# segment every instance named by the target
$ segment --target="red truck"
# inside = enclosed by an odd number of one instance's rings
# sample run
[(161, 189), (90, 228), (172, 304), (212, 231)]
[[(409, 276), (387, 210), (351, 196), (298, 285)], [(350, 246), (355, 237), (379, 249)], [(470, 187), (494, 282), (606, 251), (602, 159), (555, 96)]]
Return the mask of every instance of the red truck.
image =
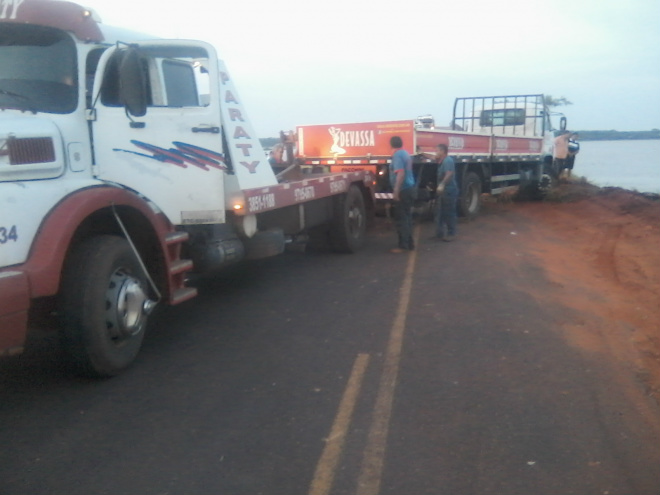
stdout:
[[(378, 177), (376, 199), (387, 202), (392, 197), (388, 177), (388, 165), (392, 151), (389, 145), (390, 137), (397, 135), (402, 138), (405, 149), (412, 155), (415, 175), (419, 176), (420, 198), (433, 199), (436, 182), (436, 169), (433, 158), (438, 144), (446, 144), (455, 160), (460, 191), (459, 213), (468, 217), (478, 214), (482, 193), (499, 194), (508, 190), (522, 188), (535, 195), (541, 195), (550, 188), (558, 176), (558, 171), (553, 169), (553, 151), (555, 132), (551, 119), (551, 114), (543, 94), (456, 98), (449, 127), (437, 127), (431, 115), (409, 120), (297, 126), (296, 132), (297, 140), (296, 157), (300, 164), (337, 172), (368, 170)], [(562, 116), (559, 123), (560, 130), (566, 129), (566, 119)]]

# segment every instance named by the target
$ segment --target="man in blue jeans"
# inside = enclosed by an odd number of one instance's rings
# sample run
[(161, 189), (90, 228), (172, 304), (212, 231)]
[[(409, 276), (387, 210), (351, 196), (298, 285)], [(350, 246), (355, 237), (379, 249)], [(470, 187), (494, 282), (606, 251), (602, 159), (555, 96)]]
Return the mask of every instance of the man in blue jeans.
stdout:
[(389, 168), (389, 177), (393, 192), (394, 206), (394, 214), (398, 235), (398, 248), (390, 250), (394, 253), (400, 253), (414, 249), (414, 244), (412, 232), (412, 210), (415, 198), (415, 182), (412, 169), (412, 159), (409, 153), (403, 149), (402, 137), (394, 136), (390, 139), (390, 145), (394, 152), (392, 156)]
[(449, 242), (455, 239), (457, 231), (457, 203), (459, 191), (456, 180), (455, 165), (454, 160), (448, 156), (448, 147), (444, 144), (437, 145), (436, 161), (438, 164), (437, 172), (436, 207), (436, 238)]

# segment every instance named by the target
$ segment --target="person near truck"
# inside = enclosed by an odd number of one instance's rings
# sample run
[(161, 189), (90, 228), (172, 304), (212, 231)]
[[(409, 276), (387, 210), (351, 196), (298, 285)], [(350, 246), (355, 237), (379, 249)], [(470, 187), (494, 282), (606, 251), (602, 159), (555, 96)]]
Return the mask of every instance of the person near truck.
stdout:
[(457, 233), (457, 202), (459, 193), (455, 175), (455, 163), (452, 157), (448, 156), (448, 146), (445, 144), (438, 144), (436, 153), (437, 171), (436, 206), (436, 234), (435, 238), (448, 242), (453, 241)]
[(580, 144), (578, 141), (578, 133), (571, 133), (569, 137), (568, 144), (568, 155), (566, 159), (565, 179), (570, 180), (574, 166), (575, 158), (580, 149)]
[(392, 253), (400, 253), (414, 249), (413, 231), (412, 222), (412, 210), (415, 198), (415, 182), (412, 169), (412, 158), (408, 152), (403, 149), (403, 143), (400, 136), (393, 136), (390, 140), (390, 145), (393, 150), (392, 156), (389, 167), (389, 175), (391, 186), (393, 191), (394, 209), (394, 216), (396, 224), (398, 236), (398, 248), (392, 249)]
[(559, 134), (554, 141), (553, 162), (554, 166), (553, 168), (557, 179), (561, 176), (565, 168), (567, 168), (567, 161), (569, 157), (569, 142), (571, 135), (570, 131), (564, 130), (559, 133)]
[(272, 149), (269, 153), (268, 161), (270, 165), (277, 174), (286, 168), (283, 159), (284, 147), (281, 143), (277, 143)]

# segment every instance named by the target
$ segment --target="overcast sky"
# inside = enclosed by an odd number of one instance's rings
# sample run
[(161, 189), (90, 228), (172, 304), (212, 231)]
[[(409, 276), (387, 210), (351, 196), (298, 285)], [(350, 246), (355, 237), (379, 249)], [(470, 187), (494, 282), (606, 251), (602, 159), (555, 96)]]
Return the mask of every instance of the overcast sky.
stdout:
[(569, 99), (574, 105), (560, 108), (568, 118), (569, 130), (648, 130), (660, 127), (660, 0), (503, 0), (405, 0), (393, 3), (387, 0), (238, 0), (211, 2), (204, 0), (169, 2), (142, 0), (91, 0), (79, 2), (97, 11), (104, 23), (151, 33), (159, 37), (200, 39), (212, 43), (226, 63), (259, 137), (273, 137), (300, 124), (315, 124), (407, 119), (431, 113), (440, 126), (449, 123), (455, 97), (542, 93)]

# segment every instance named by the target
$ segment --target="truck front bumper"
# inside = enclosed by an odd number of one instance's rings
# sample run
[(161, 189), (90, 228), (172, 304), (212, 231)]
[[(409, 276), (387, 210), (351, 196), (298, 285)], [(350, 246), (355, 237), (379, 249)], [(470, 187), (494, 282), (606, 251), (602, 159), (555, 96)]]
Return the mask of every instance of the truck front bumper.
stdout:
[(27, 333), (28, 311), (30, 304), (30, 296), (28, 278), (24, 272), (14, 269), (0, 270), (0, 356), (14, 355), (22, 352)]

